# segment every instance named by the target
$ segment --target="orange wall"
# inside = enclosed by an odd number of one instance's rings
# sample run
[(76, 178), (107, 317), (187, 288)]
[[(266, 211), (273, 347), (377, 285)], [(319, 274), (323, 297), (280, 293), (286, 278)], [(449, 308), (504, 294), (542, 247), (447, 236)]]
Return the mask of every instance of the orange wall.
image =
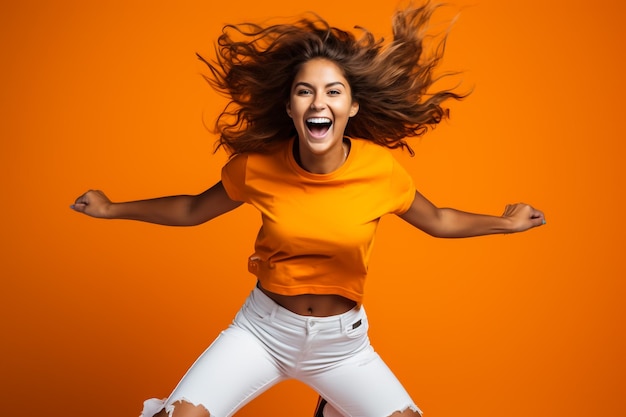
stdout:
[[(259, 223), (255, 213), (246, 207), (198, 228), (178, 229), (129, 222), (93, 220), (68, 210), (75, 197), (88, 188), (103, 188), (116, 200), (200, 191), (218, 180), (224, 154), (210, 155), (214, 138), (204, 129), (223, 104), (202, 80), (194, 52), (209, 53), (222, 24), (303, 12), (297, 1), (230, 1), (213, 7), (209, 1), (153, 2), (134, 0), (103, 2), (34, 0), (0, 5), (2, 56), (0, 71), (2, 207), (0, 397), (6, 415), (138, 415), (143, 398), (166, 395), (190, 363), (229, 321), (254, 283), (244, 267)], [(546, 211), (549, 225), (525, 234), (450, 241), (430, 238), (389, 216), (382, 222), (373, 260), (366, 303), (372, 322), (372, 341), (429, 416), (626, 416), (626, 392), (623, 236), (624, 140), (623, 125), (625, 13), (620, 1), (600, 0), (595, 2), (470, 0), (456, 2), (463, 11), (450, 37), (445, 68), (464, 70), (464, 85), (476, 87), (470, 98), (452, 106), (452, 119), (415, 144), (416, 158), (401, 157), (423, 193), (440, 205), (498, 214), (507, 202), (527, 201)], [(335, 25), (347, 27), (359, 24), (387, 36), (393, 3), (367, 4), (354, 0), (320, 0), (308, 5)], [(240, 416), (310, 416), (316, 395), (296, 382), (279, 386), (244, 409)]]

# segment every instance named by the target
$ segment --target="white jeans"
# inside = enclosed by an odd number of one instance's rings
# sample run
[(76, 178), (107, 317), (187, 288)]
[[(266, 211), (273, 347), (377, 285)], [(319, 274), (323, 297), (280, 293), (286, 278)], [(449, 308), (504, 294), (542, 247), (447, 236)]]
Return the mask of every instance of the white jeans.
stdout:
[[(324, 416), (369, 417), (385, 417), (408, 408), (421, 413), (406, 391), (369, 343), (367, 317), (363, 307), (357, 308), (340, 315), (328, 317), (301, 316), (281, 307), (255, 287), (231, 324), (196, 361), (165, 402), (153, 399), (145, 402), (142, 417), (151, 417), (165, 407), (171, 414), (174, 403), (181, 400), (206, 407), (212, 417), (229, 417), (254, 398), (277, 383), (287, 379), (296, 379), (310, 386), (328, 401)], [(311, 414), (315, 405), (311, 403)]]

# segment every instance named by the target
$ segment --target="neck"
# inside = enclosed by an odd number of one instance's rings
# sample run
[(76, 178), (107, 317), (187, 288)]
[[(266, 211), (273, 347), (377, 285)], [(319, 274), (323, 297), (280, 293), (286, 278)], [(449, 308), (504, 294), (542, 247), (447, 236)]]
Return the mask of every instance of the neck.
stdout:
[(327, 153), (319, 155), (315, 155), (310, 153), (304, 154), (301, 150), (297, 138), (294, 143), (293, 155), (298, 165), (307, 171), (314, 174), (328, 174), (335, 171), (343, 165), (347, 159), (349, 152), (349, 142), (344, 140), (338, 148), (331, 150)]

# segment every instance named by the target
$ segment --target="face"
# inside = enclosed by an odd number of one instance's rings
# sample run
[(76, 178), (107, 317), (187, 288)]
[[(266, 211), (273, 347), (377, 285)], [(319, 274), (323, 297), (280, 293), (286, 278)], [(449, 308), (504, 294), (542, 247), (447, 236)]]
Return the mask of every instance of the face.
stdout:
[(324, 59), (314, 59), (303, 64), (300, 70), (296, 75), (291, 88), (290, 99), (287, 105), (287, 112), (292, 119), (299, 137), (300, 155), (303, 163), (309, 159), (322, 158), (340, 158), (343, 163), (344, 153), (342, 145), (344, 133), (348, 120), (358, 112), (359, 105), (353, 101), (350, 87), (341, 70), (334, 62)]

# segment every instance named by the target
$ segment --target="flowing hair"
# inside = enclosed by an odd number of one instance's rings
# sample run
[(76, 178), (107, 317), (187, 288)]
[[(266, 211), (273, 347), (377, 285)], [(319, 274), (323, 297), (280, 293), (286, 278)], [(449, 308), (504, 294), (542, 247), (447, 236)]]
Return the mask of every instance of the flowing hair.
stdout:
[(250, 152), (268, 152), (276, 144), (287, 140), (296, 135), (295, 127), (286, 110), (293, 80), (304, 63), (316, 58), (323, 58), (338, 64), (351, 88), (353, 100), (359, 104), (359, 111), (348, 123), (345, 134), (350, 137), (366, 139), (390, 148), (404, 148), (414, 153), (404, 139), (419, 136), (448, 116), (448, 110), (442, 107), (443, 101), (465, 97), (449, 89), (429, 91), (438, 79), (432, 74), (444, 54), (446, 34), (430, 50), (426, 50), (428, 22), (438, 6), (428, 3), (418, 7), (409, 7), (395, 12), (392, 22), (393, 39), (387, 44), (383, 38), (378, 39), (366, 29), (357, 26), (360, 36), (331, 26), (316, 14), (306, 15), (293, 23), (262, 25), (251, 23), (225, 26), (217, 41), (215, 61), (211, 62), (198, 55), (211, 71), (204, 77), (216, 91), (228, 97), (230, 101), (215, 122), (215, 129), (219, 136), (216, 148), (224, 147), (231, 154)]

